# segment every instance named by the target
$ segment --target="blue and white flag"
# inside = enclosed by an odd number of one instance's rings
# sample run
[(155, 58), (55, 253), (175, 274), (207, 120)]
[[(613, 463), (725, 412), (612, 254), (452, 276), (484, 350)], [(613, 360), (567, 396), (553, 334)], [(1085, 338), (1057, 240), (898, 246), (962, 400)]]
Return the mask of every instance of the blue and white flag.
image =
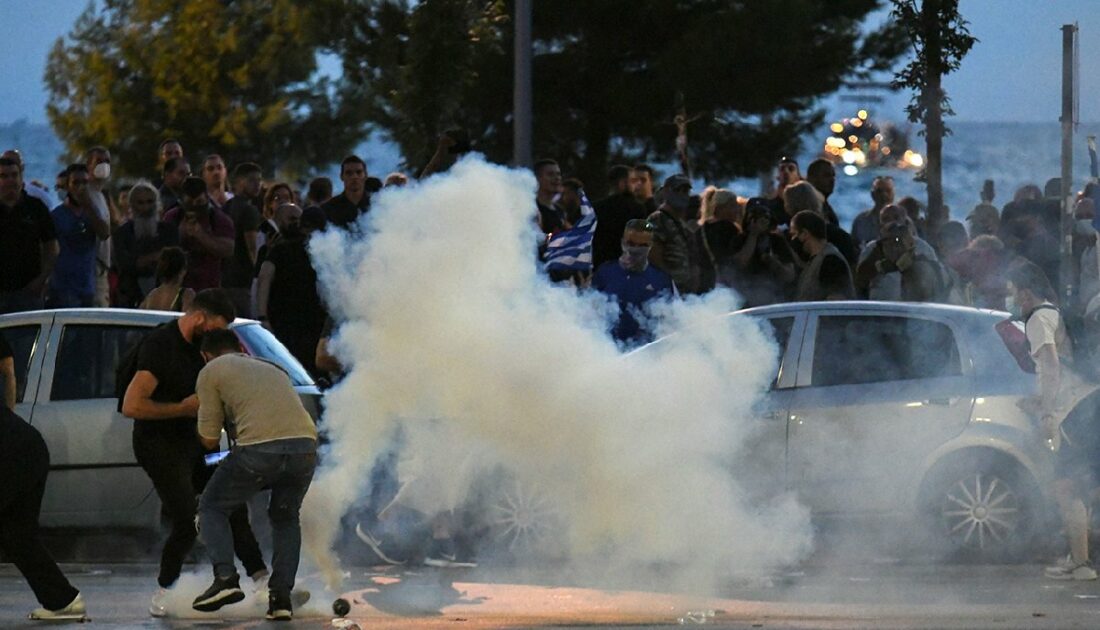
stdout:
[(592, 270), (592, 241), (597, 222), (595, 213), (585, 193), (581, 189), (580, 193), (581, 205), (581, 218), (573, 228), (554, 234), (547, 243), (544, 258), (544, 266), (547, 271), (577, 271), (584, 272)]

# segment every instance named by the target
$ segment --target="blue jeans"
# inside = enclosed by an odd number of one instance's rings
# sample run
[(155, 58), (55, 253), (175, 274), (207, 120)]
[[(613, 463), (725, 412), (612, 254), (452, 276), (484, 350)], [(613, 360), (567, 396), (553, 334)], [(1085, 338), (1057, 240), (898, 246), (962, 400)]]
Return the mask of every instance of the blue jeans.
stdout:
[(237, 575), (234, 559), (233, 541), (229, 518), (233, 511), (245, 505), (249, 498), (266, 488), (272, 489), (268, 512), (271, 523), (273, 548), (272, 573), (268, 584), (271, 591), (288, 595), (293, 587), (300, 558), (301, 536), (299, 521), (299, 512), (304, 497), (311, 483), (316, 465), (316, 443), (310, 439), (285, 439), (257, 445), (238, 447), (219, 465), (200, 498), (198, 511), (201, 537), (211, 556), (215, 577), (230, 578)]

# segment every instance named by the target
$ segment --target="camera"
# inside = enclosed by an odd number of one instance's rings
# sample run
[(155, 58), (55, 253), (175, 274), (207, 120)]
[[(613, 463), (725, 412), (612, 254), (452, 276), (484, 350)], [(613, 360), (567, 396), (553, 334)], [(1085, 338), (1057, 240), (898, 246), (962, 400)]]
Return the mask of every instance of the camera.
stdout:
[(768, 221), (768, 230), (774, 230), (778, 225), (770, 207), (763, 198), (750, 198), (746, 204), (746, 208), (744, 220), (744, 225), (748, 226), (753, 224), (760, 220), (764, 219)]
[(909, 226), (904, 222), (899, 221), (893, 223), (887, 224), (883, 229), (885, 239), (900, 243), (902, 239), (909, 235)]

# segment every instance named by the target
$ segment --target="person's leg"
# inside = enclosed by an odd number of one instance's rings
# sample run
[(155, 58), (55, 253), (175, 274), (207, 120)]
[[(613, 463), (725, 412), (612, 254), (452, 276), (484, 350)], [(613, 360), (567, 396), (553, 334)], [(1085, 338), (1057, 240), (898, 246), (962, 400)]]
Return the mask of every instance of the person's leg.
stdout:
[(161, 587), (168, 588), (178, 579), (185, 558), (197, 537), (195, 518), (197, 507), (192, 475), (198, 450), (197, 446), (188, 446), (185, 442), (173, 443), (161, 437), (135, 434), (133, 439), (135, 456), (150, 478), (169, 520), (171, 529), (162, 551), (158, 581)]
[[(267, 569), (260, 547), (251, 529), (246, 505), (240, 505), (229, 513), (228, 521), (232, 534), (233, 548), (249, 576), (254, 578), (267, 574)], [(192, 477), (198, 492), (204, 493), (206, 487), (220, 465), (216, 468), (208, 466), (200, 459)], [(245, 451), (241, 449), (233, 455), (238, 457), (237, 469), (241, 468), (239, 456)]]
[(1072, 559), (1075, 564), (1084, 564), (1089, 561), (1088, 546), (1088, 521), (1086, 508), (1082, 500), (1078, 497), (1074, 487), (1074, 481), (1065, 478), (1056, 480), (1053, 484), (1052, 490), (1065, 526)]
[(249, 498), (263, 487), (263, 480), (254, 473), (242, 467), (237, 454), (232, 454), (220, 463), (200, 497), (198, 509), (201, 539), (206, 546), (212, 561), (215, 577), (226, 578), (236, 575), (234, 556), (235, 529), (231, 525), (234, 515), (239, 514)]
[(43, 441), (24, 452), (25, 467), (18, 479), (8, 479), (7, 483), (21, 488), (6, 505), (0, 507), (0, 545), (5, 555), (17, 568), (27, 581), (40, 604), (48, 610), (60, 610), (73, 602), (78, 593), (61, 571), (41, 542), (38, 535), (38, 522), (49, 466), (49, 456)]
[(293, 587), (300, 559), (301, 536), (299, 518), (300, 507), (312, 480), (316, 463), (316, 453), (297, 453), (277, 456), (282, 460), (282, 473), (272, 484), (271, 500), (268, 510), (273, 530), (273, 572), (268, 585), (272, 593), (288, 597)]

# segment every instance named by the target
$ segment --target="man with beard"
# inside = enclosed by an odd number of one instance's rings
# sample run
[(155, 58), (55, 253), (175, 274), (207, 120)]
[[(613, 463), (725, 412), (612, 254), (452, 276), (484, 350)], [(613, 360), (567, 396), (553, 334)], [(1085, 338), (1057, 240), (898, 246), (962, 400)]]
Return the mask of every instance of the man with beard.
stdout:
[(110, 236), (110, 224), (100, 216), (92, 205), (91, 196), (98, 193), (89, 190), (89, 173), (84, 164), (74, 164), (69, 167), (68, 189), (70, 193), (65, 202), (51, 212), (59, 244), (59, 255), (50, 284), (47, 300), (48, 308), (92, 307), (95, 301), (96, 287), (97, 244)]
[(317, 291), (317, 275), (309, 257), (308, 242), (311, 233), (324, 227), (323, 211), (311, 208), (305, 215), (297, 205), (285, 204), (275, 211), (286, 218), (279, 241), (273, 246), (261, 266), (257, 288), (257, 316), (311, 373), (316, 373), (315, 363), (316, 349), (327, 315)]
[[(195, 522), (197, 511), (197, 497), (211, 474), (204, 464), (204, 450), (197, 433), (198, 398), (195, 385), (204, 363), (200, 350), (202, 337), (207, 331), (225, 329), (236, 318), (232, 303), (222, 291), (209, 289), (197, 293), (191, 305), (179, 319), (154, 329), (140, 343), (134, 365), (135, 371), (123, 397), (121, 408), (123, 415), (134, 419), (133, 448), (138, 463), (149, 476), (171, 524), (171, 530), (162, 550), (158, 580), (159, 589), (152, 598), (150, 614), (155, 617), (166, 616), (166, 593), (179, 577), (183, 562), (197, 537)], [(234, 546), (248, 573), (257, 584), (268, 575), (258, 545), (249, 528), (247, 510), (239, 509), (232, 515)]]
[(257, 233), (262, 220), (259, 209), (262, 204), (261, 191), (262, 181), (262, 171), (260, 165), (250, 162), (245, 162), (235, 166), (232, 173), (233, 197), (224, 206), (223, 211), (233, 221), (235, 228), (235, 236), (233, 257), (224, 260), (222, 286), (233, 300), (239, 314), (246, 316), (252, 315), (250, 292), (253, 273), (257, 258)]
[(155, 287), (155, 273), (159, 256), (164, 247), (178, 245), (178, 234), (174, 225), (158, 219), (160, 212), (159, 198), (156, 189), (146, 182), (139, 182), (129, 191), (132, 218), (117, 229), (112, 237), (114, 259), (119, 273), (118, 293), (121, 307), (135, 307)]
[(222, 261), (233, 255), (235, 230), (232, 220), (221, 211), (211, 206), (207, 192), (207, 183), (198, 178), (192, 177), (184, 181), (180, 206), (165, 213), (163, 220), (178, 227), (181, 246), (188, 255), (189, 260), (188, 271), (184, 284), (188, 288), (198, 291), (209, 288), (221, 287), (222, 271)]
[(227, 203), (234, 195), (228, 191), (227, 182), (227, 170), (225, 162), (220, 155), (210, 154), (204, 159), (201, 175), (206, 184), (208, 198), (210, 205), (219, 210), (223, 209)]

